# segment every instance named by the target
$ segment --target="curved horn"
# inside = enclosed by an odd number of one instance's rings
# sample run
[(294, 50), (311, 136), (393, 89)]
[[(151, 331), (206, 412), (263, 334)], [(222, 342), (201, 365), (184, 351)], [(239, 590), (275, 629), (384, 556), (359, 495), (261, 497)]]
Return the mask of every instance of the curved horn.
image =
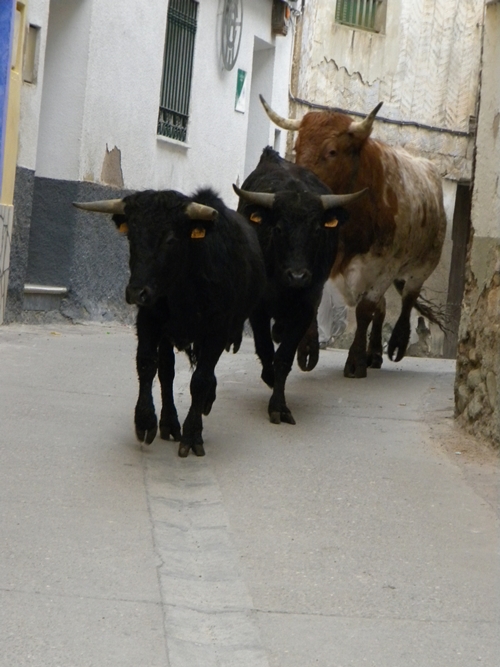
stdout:
[(287, 130), (298, 130), (301, 124), (301, 120), (295, 119), (286, 119), (280, 116), (275, 112), (272, 109), (265, 100), (262, 95), (259, 95), (260, 100), (270, 120), (280, 127)]
[(253, 192), (242, 190), (233, 184), (233, 188), (236, 194), (241, 198), (248, 202), (261, 206), (265, 208), (272, 208), (275, 198), (275, 193)]
[(349, 129), (349, 133), (353, 134), (357, 137), (362, 139), (366, 139), (370, 135), (375, 117), (384, 102), (380, 102), (372, 111), (372, 112), (361, 121), (351, 123)]
[(349, 194), (337, 195), (334, 194), (330, 195), (322, 195), (320, 196), (323, 206), (325, 210), (338, 206), (343, 206), (351, 203), (362, 197), (362, 196), (368, 192), (368, 187), (362, 190), (354, 193)]
[(124, 214), (125, 210), (125, 202), (121, 199), (113, 199), (109, 200), (104, 200), (92, 202), (73, 202), (74, 206), (83, 210), (102, 213), (113, 214)]
[(191, 219), (196, 220), (214, 220), (217, 218), (218, 214), (217, 210), (211, 207), (196, 202), (192, 202), (186, 206), (185, 211), (186, 215)]

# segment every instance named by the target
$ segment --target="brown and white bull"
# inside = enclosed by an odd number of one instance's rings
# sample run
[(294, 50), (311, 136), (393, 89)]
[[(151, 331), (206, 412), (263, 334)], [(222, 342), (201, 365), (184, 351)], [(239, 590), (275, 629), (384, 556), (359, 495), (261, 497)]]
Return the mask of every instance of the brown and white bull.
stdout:
[[(446, 224), (440, 175), (432, 163), (425, 159), (413, 156), (403, 149), (390, 146), (370, 137), (375, 117), (382, 102), (362, 121), (356, 122), (346, 114), (326, 111), (308, 113), (301, 119), (285, 119), (275, 113), (261, 96), (262, 103), (272, 121), (283, 129), (299, 131), (295, 145), (297, 163), (311, 170), (336, 193), (345, 194), (368, 188), (370, 195), (352, 204), (350, 211), (350, 223), (341, 229), (339, 250), (331, 272), (331, 278), (342, 275), (344, 279), (346, 302), (356, 308), (357, 329), (344, 369), (345, 377), (366, 377), (368, 366), (379, 369), (382, 364), (382, 326), (385, 315), (385, 292), (393, 282), (402, 295), (402, 310), (388, 343), (388, 355), (391, 360), (400, 361), (406, 352), (410, 335), (410, 314), (418, 299), (423, 283), (431, 274), (439, 262), (445, 235)], [(367, 331), (371, 322), (372, 326), (367, 349)], [(309, 339), (303, 345), (315, 346)]]

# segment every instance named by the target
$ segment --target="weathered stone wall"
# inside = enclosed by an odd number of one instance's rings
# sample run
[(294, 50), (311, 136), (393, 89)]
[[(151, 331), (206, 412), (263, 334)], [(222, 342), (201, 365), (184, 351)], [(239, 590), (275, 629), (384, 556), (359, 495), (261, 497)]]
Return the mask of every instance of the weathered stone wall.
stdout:
[(469, 271), (459, 340), (455, 388), (455, 398), (456, 412), (460, 424), (473, 434), (485, 436), (500, 447), (500, 261), (500, 242), (496, 249), (497, 259), (490, 282), (483, 287), (479, 295), (477, 281), (473, 273)]
[(470, 242), (467, 264), (466, 286), (459, 332), (459, 350), (455, 388), (456, 412), (459, 421), (469, 432), (486, 437), (500, 447), (500, 201), (500, 79), (498, 75), (498, 65), (500, 57), (500, 2), (488, 2), (485, 8), (481, 84), (471, 221), (474, 234)]

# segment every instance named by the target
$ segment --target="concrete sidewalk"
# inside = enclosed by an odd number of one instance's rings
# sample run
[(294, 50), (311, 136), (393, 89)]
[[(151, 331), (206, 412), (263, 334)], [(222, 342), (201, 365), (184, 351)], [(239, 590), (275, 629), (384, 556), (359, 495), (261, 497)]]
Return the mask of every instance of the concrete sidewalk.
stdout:
[[(314, 372), (305, 375), (295, 366), (288, 381), (287, 399), (298, 425), (271, 425), (267, 417), (268, 388), (262, 383), (251, 339), (245, 339), (239, 355), (224, 354), (218, 367), (218, 398), (204, 428), (206, 458), (178, 459), (177, 444), (158, 439), (144, 452), (135, 441), (132, 421), (137, 389), (134, 330), (120, 325), (0, 326), (0, 487), (1, 509), (0, 586), (0, 667), (366, 667), (500, 667), (499, 460), (454, 430), (452, 416), (453, 361), (409, 358), (370, 373), (366, 380), (345, 380), (342, 375), (345, 351), (325, 350)], [(177, 358), (176, 400), (181, 422), (189, 404), (189, 367), (183, 354)]]

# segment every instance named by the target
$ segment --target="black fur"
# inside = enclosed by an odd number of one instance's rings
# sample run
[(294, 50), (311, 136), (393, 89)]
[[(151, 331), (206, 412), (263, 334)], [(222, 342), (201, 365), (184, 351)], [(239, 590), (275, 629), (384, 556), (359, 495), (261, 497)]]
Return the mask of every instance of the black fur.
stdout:
[[(139, 396), (135, 411), (135, 428), (140, 441), (152, 442), (157, 432), (157, 421), (151, 391), (153, 379), (158, 371), (161, 386), (162, 402), (160, 433), (162, 438), (180, 440), (179, 455), (186, 456), (191, 448), (198, 455), (203, 455), (202, 414), (209, 414), (216, 395), (215, 366), (223, 350), (232, 346), (235, 352), (241, 343), (243, 324), (259, 301), (265, 285), (265, 275), (261, 251), (254, 230), (242, 216), (227, 208), (219, 197), (210, 189), (202, 189), (190, 197), (174, 191), (147, 191), (134, 194), (124, 198), (125, 214), (112, 217), (119, 228), (124, 222), (128, 228), (131, 274), (126, 294), (128, 302), (138, 304), (137, 329), (138, 340), (137, 367), (139, 379)], [(181, 431), (173, 398), (172, 385), (175, 373), (173, 347), (186, 351), (195, 368), (191, 382), (192, 404)], [(191, 220), (185, 213), (186, 206), (193, 201), (215, 208), (219, 215), (214, 221)], [(191, 238), (194, 229), (205, 231), (204, 238)]]
[[(286, 404), (284, 390), (286, 379), (290, 371), (298, 345), (309, 327), (314, 327), (316, 311), (320, 301), (324, 284), (328, 277), (337, 251), (339, 227), (347, 220), (348, 215), (345, 209), (338, 207), (325, 211), (319, 196), (332, 192), (309, 170), (284, 160), (268, 146), (263, 152), (258, 165), (241, 186), (244, 191), (277, 193), (271, 209), (249, 203), (242, 197), (239, 202), (238, 210), (249, 219), (253, 217), (262, 221), (255, 225), (264, 257), (268, 282), (264, 298), (250, 318), (255, 340), (256, 351), (263, 365), (262, 378), (273, 390), (268, 409), (271, 421), (296, 423)], [(307, 370), (311, 370), (316, 364), (319, 345), (312, 352)], [(330, 229), (324, 225), (335, 218), (339, 223)], [(272, 338), (280, 344), (275, 353)], [(271, 338), (271, 319), (274, 321)]]

